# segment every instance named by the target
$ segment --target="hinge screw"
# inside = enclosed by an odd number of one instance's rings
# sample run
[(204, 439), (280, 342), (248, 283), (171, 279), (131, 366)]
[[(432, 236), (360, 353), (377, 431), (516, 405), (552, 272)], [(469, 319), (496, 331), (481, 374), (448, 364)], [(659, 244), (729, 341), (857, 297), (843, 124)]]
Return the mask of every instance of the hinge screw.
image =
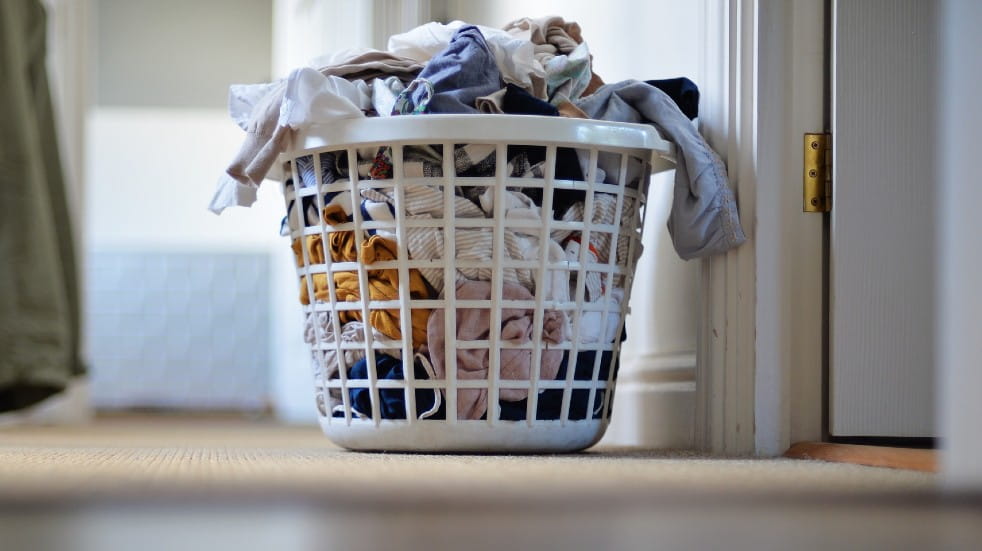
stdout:
[(816, 141), (812, 141), (810, 144), (811, 148), (817, 150), (819, 147), (819, 143)]
[(815, 169), (810, 169), (808, 175), (809, 173), (809, 177), (814, 178), (818, 177), (817, 176), (817, 170)]
[(812, 206), (817, 206), (818, 204), (818, 199), (816, 198), (811, 198), (811, 200), (810, 201)]

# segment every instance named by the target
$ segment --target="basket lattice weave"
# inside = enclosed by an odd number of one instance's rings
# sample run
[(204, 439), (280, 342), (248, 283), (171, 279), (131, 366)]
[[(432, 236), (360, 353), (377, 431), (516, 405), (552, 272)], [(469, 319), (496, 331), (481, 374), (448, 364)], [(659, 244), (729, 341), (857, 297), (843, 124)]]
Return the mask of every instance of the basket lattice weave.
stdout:
[[(305, 130), (282, 159), (290, 166), (284, 187), (289, 231), (296, 259), (306, 339), (311, 344), (318, 409), (323, 430), (335, 443), (357, 450), (471, 451), (568, 451), (585, 448), (599, 440), (609, 422), (620, 347), (636, 261), (640, 255), (645, 199), (651, 173), (669, 169), (670, 146), (649, 126), (561, 118), (495, 115), (431, 115), (358, 120)], [(476, 151), (483, 155), (480, 167), (461, 166), (461, 159)], [(567, 179), (571, 170), (583, 178)]]

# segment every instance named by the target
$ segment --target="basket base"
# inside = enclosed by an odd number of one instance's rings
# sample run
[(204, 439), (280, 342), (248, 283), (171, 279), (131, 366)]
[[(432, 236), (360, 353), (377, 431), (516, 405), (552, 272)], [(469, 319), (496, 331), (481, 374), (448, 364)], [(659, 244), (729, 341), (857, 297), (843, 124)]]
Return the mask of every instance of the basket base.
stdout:
[(535, 421), (531, 425), (525, 421), (497, 421), (493, 427), (486, 421), (459, 421), (455, 423), (440, 421), (420, 421), (410, 424), (404, 421), (384, 420), (376, 427), (372, 421), (354, 420), (348, 426), (343, 419), (319, 418), (322, 429), (332, 442), (348, 449), (358, 451), (453, 452), (488, 453), (518, 452), (525, 453), (558, 453), (579, 451), (594, 445), (603, 435), (607, 424), (600, 419), (572, 421)]

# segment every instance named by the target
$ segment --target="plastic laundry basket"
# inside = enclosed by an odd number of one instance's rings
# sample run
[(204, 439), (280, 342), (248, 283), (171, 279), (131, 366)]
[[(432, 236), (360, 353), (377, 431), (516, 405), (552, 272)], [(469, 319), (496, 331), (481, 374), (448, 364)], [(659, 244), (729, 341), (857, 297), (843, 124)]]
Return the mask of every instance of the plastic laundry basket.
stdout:
[(620, 346), (636, 260), (640, 256), (645, 198), (650, 173), (670, 169), (673, 149), (651, 126), (554, 117), (494, 115), (424, 115), (358, 119), (310, 128), (300, 134), (283, 160), (288, 166), (284, 187), (289, 231), (296, 260), (307, 343), (311, 344), (318, 410), (323, 431), (337, 444), (355, 450), (454, 451), (571, 451), (589, 447), (600, 439), (609, 421)]

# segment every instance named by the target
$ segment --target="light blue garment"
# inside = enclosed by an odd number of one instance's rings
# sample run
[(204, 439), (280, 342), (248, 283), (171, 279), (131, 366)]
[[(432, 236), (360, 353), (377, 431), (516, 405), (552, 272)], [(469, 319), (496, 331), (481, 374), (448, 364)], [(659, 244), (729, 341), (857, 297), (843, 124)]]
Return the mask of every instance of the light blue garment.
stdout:
[(725, 252), (742, 244), (746, 239), (740, 223), (735, 198), (728, 185), (726, 169), (721, 160), (669, 96), (654, 86), (634, 80), (606, 85), (574, 104), (592, 118), (612, 121), (638, 123), (653, 123), (665, 139), (675, 143), (678, 150), (673, 202), (668, 224), (674, 247), (681, 258), (688, 259), (708, 256)]
[(558, 105), (564, 102), (579, 99), (582, 94), (588, 87), (593, 76), (589, 51), (586, 43), (581, 43), (571, 52), (567, 55), (558, 55), (545, 62), (547, 92), (550, 103)]

